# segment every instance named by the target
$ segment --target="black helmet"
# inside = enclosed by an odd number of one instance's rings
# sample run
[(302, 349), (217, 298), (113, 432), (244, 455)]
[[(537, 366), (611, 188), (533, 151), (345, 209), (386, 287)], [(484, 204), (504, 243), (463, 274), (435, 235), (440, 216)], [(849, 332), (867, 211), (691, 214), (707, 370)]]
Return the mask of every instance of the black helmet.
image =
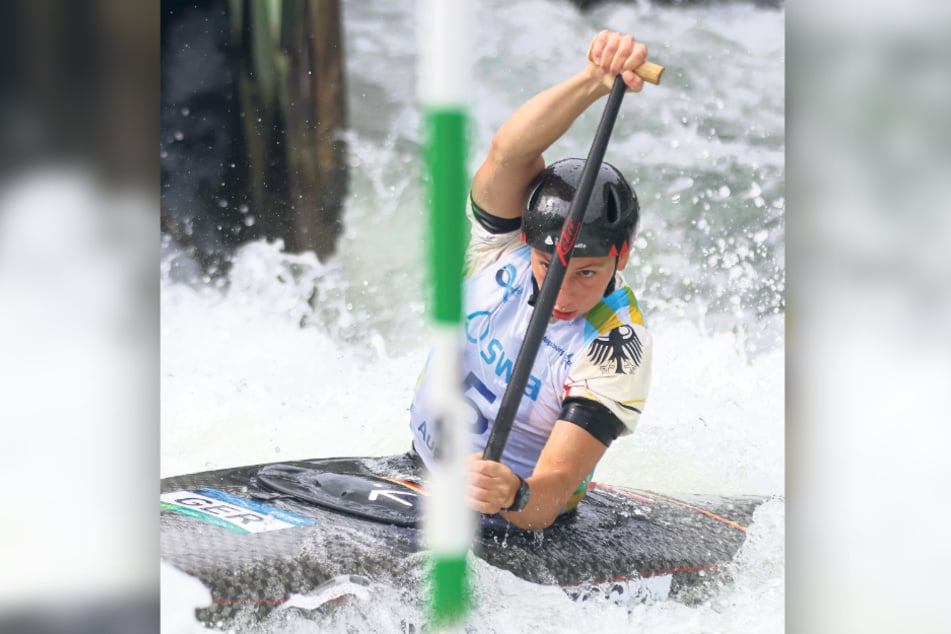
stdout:
[[(639, 205), (633, 188), (617, 168), (604, 161), (600, 168), (572, 255), (581, 257), (618, 256), (628, 251), (636, 229), (639, 217)], [(543, 170), (534, 180), (530, 186), (522, 221), (523, 236), (527, 245), (553, 254), (565, 219), (568, 215), (585, 163), (583, 159), (571, 158), (554, 162)]]

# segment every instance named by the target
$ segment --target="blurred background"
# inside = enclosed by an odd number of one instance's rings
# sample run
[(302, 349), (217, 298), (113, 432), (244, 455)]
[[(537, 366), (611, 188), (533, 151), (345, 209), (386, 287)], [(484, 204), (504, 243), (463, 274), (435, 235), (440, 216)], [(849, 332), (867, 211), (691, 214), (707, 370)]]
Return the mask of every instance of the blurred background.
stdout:
[(158, 472), (158, 241), (159, 19), (157, 7), (136, 3), (93, 1), (15, 1), (0, 6), (0, 305), (0, 471), (7, 495), (0, 511), (0, 632), (155, 632), (158, 628), (157, 516), (154, 503)]
[[(786, 192), (789, 279), (785, 293), (787, 360), (788, 632), (946, 632), (951, 622), (946, 569), (951, 552), (942, 530), (949, 517), (941, 496), (951, 474), (945, 455), (949, 442), (942, 386), (951, 384), (950, 192), (951, 130), (945, 122), (951, 103), (949, 7), (922, 0), (893, 4), (812, 1), (787, 9), (786, 105), (788, 138)], [(160, 224), (171, 235), (171, 202), (162, 203), (162, 117), (189, 115), (162, 111), (161, 10), (134, 3), (36, 0), (5, 2), (0, 13), (0, 351), (0, 470), (8, 496), (0, 511), (0, 631), (155, 631), (158, 627), (157, 485), (158, 469), (158, 331)], [(194, 272), (221, 264), (195, 241)]]

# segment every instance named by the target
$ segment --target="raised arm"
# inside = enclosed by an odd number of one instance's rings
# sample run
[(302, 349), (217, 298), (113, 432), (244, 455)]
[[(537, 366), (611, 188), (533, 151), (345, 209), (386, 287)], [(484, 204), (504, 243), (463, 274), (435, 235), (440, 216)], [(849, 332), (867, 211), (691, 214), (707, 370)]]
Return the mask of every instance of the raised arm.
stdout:
[(616, 74), (621, 74), (630, 92), (640, 92), (644, 82), (633, 71), (647, 59), (647, 47), (629, 35), (603, 31), (593, 38), (588, 50), (586, 67), (575, 75), (536, 95), (519, 107), (500, 128), (493, 139), (489, 154), (473, 178), (472, 193), (475, 203), (490, 214), (502, 218), (520, 217), (527, 188), (531, 181), (546, 166), (542, 154), (567, 131), (574, 121), (593, 103), (609, 93)]

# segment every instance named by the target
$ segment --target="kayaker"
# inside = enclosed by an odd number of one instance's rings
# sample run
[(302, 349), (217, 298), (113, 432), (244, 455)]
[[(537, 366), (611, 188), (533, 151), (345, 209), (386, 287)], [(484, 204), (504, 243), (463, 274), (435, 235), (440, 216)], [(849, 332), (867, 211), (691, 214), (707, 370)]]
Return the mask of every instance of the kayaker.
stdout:
[[(632, 36), (603, 30), (591, 40), (584, 70), (525, 101), (496, 132), (489, 153), (473, 178), (471, 193), (471, 237), (466, 258), (464, 378), (465, 395), (472, 409), (472, 440), (477, 453), (470, 456), (467, 504), (485, 515), (497, 514), (519, 528), (538, 530), (549, 526), (559, 515), (573, 509), (582, 498), (595, 467), (615, 438), (634, 432), (647, 397), (651, 373), (652, 342), (634, 294), (622, 275), (633, 247), (640, 209), (633, 187), (617, 168), (603, 163), (566, 274), (500, 463), (481, 458), (530, 318), (535, 296), (543, 282), (585, 161), (566, 158), (547, 166), (542, 155), (588, 107), (609, 93), (615, 77), (620, 73), (630, 92), (640, 92), (644, 82), (632, 71), (646, 60), (647, 48)], [(413, 445), (425, 464), (431, 464), (438, 444), (424, 369), (410, 410)]]

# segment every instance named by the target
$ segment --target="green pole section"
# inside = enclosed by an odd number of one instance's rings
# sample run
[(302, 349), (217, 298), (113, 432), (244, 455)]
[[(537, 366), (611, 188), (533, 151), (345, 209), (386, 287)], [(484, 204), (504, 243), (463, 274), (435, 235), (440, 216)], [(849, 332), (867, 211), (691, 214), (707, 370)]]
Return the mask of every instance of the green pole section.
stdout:
[(462, 323), (462, 276), (467, 235), (465, 223), (466, 216), (465, 209), (467, 182), (465, 166), (467, 153), (466, 116), (463, 111), (451, 109), (428, 110), (426, 117), (427, 136), (429, 140), (427, 151), (427, 165), (430, 176), (429, 187), (430, 201), (430, 270), (433, 293), (432, 317), (435, 323), (458, 325)]
[(465, 557), (449, 556), (442, 557), (434, 555), (432, 559), (431, 583), (432, 591), (430, 622), (437, 626), (452, 626), (462, 623), (470, 607), (467, 566)]

